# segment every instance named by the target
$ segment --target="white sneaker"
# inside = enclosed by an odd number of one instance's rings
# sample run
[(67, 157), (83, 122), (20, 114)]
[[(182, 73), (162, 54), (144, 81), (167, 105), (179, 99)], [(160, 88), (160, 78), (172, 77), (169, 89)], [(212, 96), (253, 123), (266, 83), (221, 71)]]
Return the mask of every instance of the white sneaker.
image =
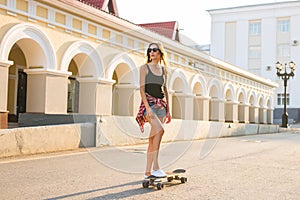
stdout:
[(151, 175), (155, 176), (156, 177), (162, 178), (167, 176), (165, 172), (162, 170), (160, 169), (155, 171), (154, 169), (151, 173)]

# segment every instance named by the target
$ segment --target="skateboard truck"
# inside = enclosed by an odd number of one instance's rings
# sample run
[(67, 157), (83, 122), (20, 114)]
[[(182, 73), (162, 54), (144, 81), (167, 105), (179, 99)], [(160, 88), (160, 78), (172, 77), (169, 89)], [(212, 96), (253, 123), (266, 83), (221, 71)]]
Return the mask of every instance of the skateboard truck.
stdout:
[[(150, 188), (148, 187), (153, 186), (160, 190), (164, 188), (165, 188), (166, 183), (169, 182), (169, 183), (173, 181), (173, 180), (177, 180), (181, 182), (182, 183), (186, 183), (187, 181), (187, 177), (185, 176), (180, 176), (187, 171), (184, 169), (177, 169), (171, 172), (172, 173), (167, 173), (167, 176), (165, 177), (159, 177), (151, 176), (144, 180), (142, 184), (143, 188)], [(164, 181), (162, 180), (166, 178), (166, 181)]]

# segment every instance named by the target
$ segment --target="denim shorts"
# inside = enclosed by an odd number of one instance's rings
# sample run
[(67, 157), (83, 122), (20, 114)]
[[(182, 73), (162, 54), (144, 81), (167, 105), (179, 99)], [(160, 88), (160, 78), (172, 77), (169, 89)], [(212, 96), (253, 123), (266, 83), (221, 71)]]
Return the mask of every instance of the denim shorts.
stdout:
[[(166, 115), (166, 108), (164, 107), (157, 107), (157, 105), (153, 104), (149, 104), (150, 107), (153, 113), (154, 113), (159, 117), (165, 117)], [(146, 115), (146, 110), (145, 108), (144, 115)]]

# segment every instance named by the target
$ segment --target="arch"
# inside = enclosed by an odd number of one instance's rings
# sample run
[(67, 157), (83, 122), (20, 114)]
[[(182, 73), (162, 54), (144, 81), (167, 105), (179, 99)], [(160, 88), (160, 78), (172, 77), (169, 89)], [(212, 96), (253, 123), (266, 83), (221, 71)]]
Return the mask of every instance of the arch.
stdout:
[(241, 88), (241, 86), (237, 91), (237, 101), (239, 102), (238, 107), (238, 120), (240, 123), (244, 123), (249, 121), (249, 108), (247, 107), (245, 107), (247, 103), (247, 97), (245, 88)]
[(64, 71), (68, 71), (68, 68), (70, 63), (72, 59), (75, 59), (79, 66), (80, 70), (81, 75), (91, 75), (96, 77), (97, 78), (104, 78), (105, 76), (104, 74), (103, 63), (96, 49), (89, 43), (85, 41), (78, 41), (73, 43), (72, 43), (65, 52), (62, 58), (61, 65), (61, 70)]
[(235, 100), (236, 102), (236, 95), (233, 85), (231, 83), (227, 83), (224, 87), (224, 91), (223, 96), (225, 99), (228, 99), (228, 92), (230, 92), (231, 98), (230, 100), (234, 102)]
[(212, 98), (222, 99), (223, 97), (222, 91), (223, 91), (221, 82), (218, 79), (214, 78), (209, 82), (208, 86), (208, 90), (209, 94)]
[[(118, 53), (120, 54), (115, 54), (111, 56), (111, 61), (108, 65), (106, 71), (106, 79), (111, 80), (115, 82), (112, 87), (112, 109), (111, 111), (113, 115), (130, 116), (134, 115), (135, 96), (137, 95), (136, 90), (139, 86), (139, 71), (133, 59), (127, 54), (123, 53)], [(128, 102), (128, 106), (124, 106), (124, 102)]]
[(239, 88), (237, 92), (237, 99), (239, 102), (240, 103), (246, 104), (247, 97), (246, 93), (245, 88)]
[(138, 69), (134, 61), (129, 55), (124, 53), (119, 53), (121, 54), (116, 54), (108, 65), (108, 67), (105, 72), (106, 76), (106, 77), (108, 80), (112, 80), (114, 72), (119, 65), (122, 64), (126, 65), (129, 68), (125, 70), (124, 72), (125, 68), (122, 73), (125, 74), (123, 73), (128, 73), (126, 76), (126, 80), (128, 83), (132, 83), (133, 85), (138, 87), (139, 85), (139, 74)]
[[(56, 55), (54, 49), (45, 33), (36, 26), (31, 24), (25, 23), (21, 23), (23, 24), (18, 24), (9, 29), (4, 36), (0, 44), (0, 60), (7, 60), (9, 55), (10, 51), (14, 44), (20, 41), (18, 45), (23, 49), (26, 57), (31, 59), (27, 61), (27, 66), (34, 66), (41, 65), (45, 69), (56, 69)], [(29, 45), (27, 39), (35, 41)]]
[(265, 117), (264, 107), (265, 109), (264, 102), (265, 104), (264, 100), (264, 96), (263, 94), (259, 94), (257, 99), (258, 101), (257, 100), (258, 106), (257, 104), (258, 108), (258, 122), (262, 124), (265, 123), (266, 115)]
[(264, 95), (263, 94), (259, 94), (257, 100), (257, 105), (262, 108), (263, 107), (265, 106), (265, 102)]
[(248, 94), (248, 101), (247, 99), (249, 106), (249, 122), (251, 123), (255, 123), (259, 122), (259, 114), (256, 110), (257, 102), (257, 98), (255, 93), (253, 92), (255, 91), (249, 91)]
[(268, 109), (272, 109), (273, 107), (273, 100), (272, 96), (267, 96), (266, 101), (266, 105)]
[(170, 89), (176, 91), (174, 92), (179, 92), (177, 91), (184, 93), (190, 93), (188, 86), (187, 78), (183, 70), (181, 69), (178, 69), (174, 70), (169, 80), (170, 80), (169, 83)]
[(257, 98), (255, 92), (254, 94), (254, 90), (253, 92), (252, 90), (248, 92), (247, 99), (247, 103), (254, 106), (257, 104)]
[[(207, 96), (207, 87), (206, 89), (207, 84), (203, 76), (199, 74), (197, 74), (193, 76), (190, 82), (190, 91), (192, 91), (192, 93), (195, 93), (195, 90), (202, 90), (199, 92), (202, 92), (201, 96)], [(200, 89), (198, 89), (195, 87), (200, 87)], [(198, 94), (197, 92), (196, 94)]]

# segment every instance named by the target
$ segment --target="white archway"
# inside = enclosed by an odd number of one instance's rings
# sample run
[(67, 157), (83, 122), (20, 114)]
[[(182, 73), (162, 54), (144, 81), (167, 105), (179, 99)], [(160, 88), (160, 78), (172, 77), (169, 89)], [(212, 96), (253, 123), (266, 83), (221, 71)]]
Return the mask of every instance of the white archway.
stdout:
[(212, 79), (211, 79), (208, 85), (208, 90), (210, 99), (209, 104), (209, 120), (214, 121), (224, 121), (225, 117), (224, 104), (223, 87), (222, 84), (219, 79), (214, 78)]
[(248, 103), (246, 103), (247, 99), (247, 96), (245, 88), (239, 88), (237, 92), (238, 109), (238, 120), (240, 123), (244, 123), (249, 121), (249, 110)]
[(133, 86), (138, 87), (139, 85), (139, 72), (135, 62), (134, 61), (133, 57), (132, 59), (128, 54), (122, 53), (118, 53), (120, 54), (117, 54), (112, 58), (110, 64), (109, 62), (108, 67), (105, 71), (106, 77), (108, 80), (112, 80), (113, 76), (114, 73), (119, 64), (123, 64), (127, 66), (128, 68), (127, 70), (122, 72), (123, 76), (124, 74), (123, 81), (125, 81), (132, 84)]
[(224, 112), (225, 121), (230, 122), (236, 122), (238, 118), (238, 108), (236, 98), (236, 94), (233, 86), (231, 83), (227, 83), (226, 85), (225, 83), (223, 94), (225, 102), (224, 102), (225, 109), (224, 107), (225, 114)]
[(121, 54), (116, 54), (112, 56), (111, 61), (108, 65), (108, 67), (106, 70), (106, 80), (112, 80), (116, 83), (112, 87), (112, 109), (111, 111), (113, 115), (129, 116), (133, 116), (136, 112), (136, 105), (138, 105), (140, 96), (137, 88), (139, 88), (139, 71), (133, 59), (129, 55), (124, 53), (119, 53)]
[(202, 92), (201, 95), (202, 96), (206, 97), (207, 95), (207, 84), (203, 76), (199, 74), (197, 74), (193, 76), (190, 82), (190, 92), (191, 90), (193, 94), (195, 91), (196, 93), (196, 95), (200, 92), (196, 92), (195, 90), (195, 88), (196, 84), (200, 83), (201, 91), (199, 91)]
[[(168, 79), (170, 80), (169, 82), (170, 90), (174, 90), (176, 92), (185, 93), (183, 94), (191, 93), (191, 91), (189, 90), (187, 78), (183, 70), (181, 69), (177, 69), (173, 71), (170, 78)], [(180, 83), (178, 83), (180, 82), (175, 80), (177, 79), (181, 80)], [(178, 91), (175, 90), (177, 89)]]
[(68, 71), (68, 68), (70, 63), (73, 58), (76, 62), (79, 68), (80, 68), (79, 73), (82, 76), (91, 76), (100, 79), (105, 77), (103, 63), (96, 49), (89, 43), (85, 41), (78, 41), (73, 43), (72, 43), (65, 52), (62, 58), (61, 65), (61, 67), (60, 65), (62, 71)]
[[(18, 45), (23, 49), (26, 57), (31, 59), (27, 61), (28, 66), (38, 66), (44, 69), (49, 69), (56, 70), (56, 55), (53, 47), (48, 38), (46, 34), (36, 26), (31, 24), (23, 23), (14, 26), (8, 30), (2, 39), (0, 45), (0, 60), (7, 60), (12, 47), (16, 42), (21, 41)], [(29, 46), (26, 39), (32, 41)]]
[(212, 98), (216, 98), (222, 100), (224, 97), (222, 91), (223, 93), (223, 88), (221, 83), (219, 79), (214, 78), (209, 82), (208, 87), (209, 94)]

